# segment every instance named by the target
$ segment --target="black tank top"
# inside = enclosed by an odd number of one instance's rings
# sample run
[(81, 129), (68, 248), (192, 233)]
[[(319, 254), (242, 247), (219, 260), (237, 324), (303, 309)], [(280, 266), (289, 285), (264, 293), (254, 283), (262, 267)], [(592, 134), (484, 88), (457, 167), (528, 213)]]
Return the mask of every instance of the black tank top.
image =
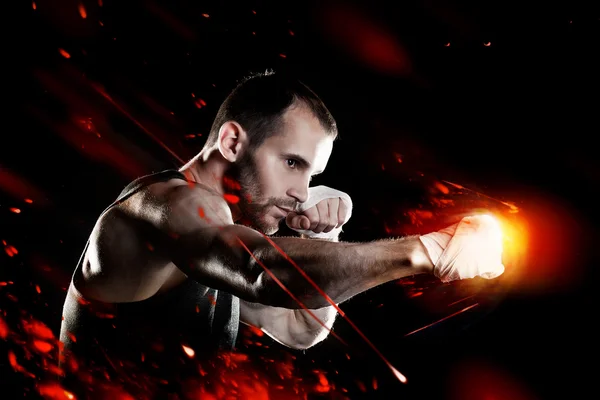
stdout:
[[(61, 364), (67, 375), (63, 381), (67, 389), (76, 392), (77, 398), (94, 399), (100, 388), (108, 382), (123, 388), (137, 399), (148, 398), (154, 399), (167, 398), (167, 393), (176, 393), (181, 384), (190, 378), (199, 377), (199, 363), (209, 360), (221, 350), (231, 350), (235, 346), (239, 323), (239, 299), (231, 294), (206, 287), (190, 279), (166, 292), (142, 301), (127, 303), (107, 303), (86, 299), (79, 293), (74, 284), (81, 269), (89, 243), (89, 239), (77, 266), (64, 304), (60, 338), (64, 345)], [(115, 201), (102, 214), (148, 185), (173, 179), (185, 179), (184, 175), (175, 170), (167, 170), (139, 178), (127, 185)], [(84, 383), (93, 378), (97, 385)], [(79, 365), (74, 371), (73, 362)]]

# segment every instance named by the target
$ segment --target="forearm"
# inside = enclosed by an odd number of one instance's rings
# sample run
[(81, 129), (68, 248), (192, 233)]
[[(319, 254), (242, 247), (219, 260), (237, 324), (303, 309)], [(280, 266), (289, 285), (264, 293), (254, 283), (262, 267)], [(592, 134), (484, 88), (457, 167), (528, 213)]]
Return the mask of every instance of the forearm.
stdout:
[(417, 236), (398, 239), (381, 240), (365, 243), (334, 242), (316, 239), (308, 240), (297, 238), (272, 238), (274, 245), (268, 242), (254, 249), (253, 261), (269, 270), (262, 272), (259, 278), (260, 284), (267, 291), (259, 301), (266, 300), (266, 304), (298, 309), (303, 307), (285, 291), (279, 288), (275, 278), (289, 290), (307, 307), (312, 309), (325, 307), (332, 304), (294, 267), (293, 262), (335, 303), (340, 303), (359, 293), (387, 282), (409, 275), (430, 272), (432, 267), (418, 238)]
[(193, 232), (177, 237), (171, 245), (171, 258), (184, 273), (204, 285), (229, 292), (246, 301), (290, 309), (302, 309), (301, 301), (306, 308), (315, 309), (330, 306), (331, 302), (340, 303), (357, 294), (384, 283), (409, 275), (431, 272), (433, 268), (422, 244), (416, 236), (397, 239), (388, 239), (369, 242), (355, 243), (293, 237), (269, 238), (249, 228), (235, 225), (213, 229), (215, 234), (209, 235), (204, 232)]

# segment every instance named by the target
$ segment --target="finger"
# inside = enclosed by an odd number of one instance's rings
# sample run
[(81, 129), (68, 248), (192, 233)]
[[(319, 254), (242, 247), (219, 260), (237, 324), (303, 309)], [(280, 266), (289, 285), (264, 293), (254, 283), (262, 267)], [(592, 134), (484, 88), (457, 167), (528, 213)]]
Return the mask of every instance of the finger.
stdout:
[(329, 211), (328, 214), (328, 224), (323, 231), (323, 233), (328, 233), (338, 226), (338, 211), (340, 200), (339, 198), (332, 198), (328, 200)]
[(339, 227), (341, 226), (345, 223), (348, 211), (348, 208), (345, 202), (340, 198), (339, 200), (338, 215), (338, 225), (335, 227)]
[(309, 226), (310, 228), (310, 221), (306, 216), (292, 212), (287, 215), (286, 219), (286, 223), (289, 228), (294, 229), (308, 229)]
[(316, 206), (317, 210), (319, 214), (319, 220), (316, 226), (313, 230), (316, 233), (321, 233), (328, 226), (329, 220), (329, 201), (320, 201)]
[(314, 230), (318, 224), (319, 222), (319, 213), (316, 207), (312, 207), (308, 209), (303, 211), (302, 214), (309, 220), (310, 224), (304, 229), (309, 230)]

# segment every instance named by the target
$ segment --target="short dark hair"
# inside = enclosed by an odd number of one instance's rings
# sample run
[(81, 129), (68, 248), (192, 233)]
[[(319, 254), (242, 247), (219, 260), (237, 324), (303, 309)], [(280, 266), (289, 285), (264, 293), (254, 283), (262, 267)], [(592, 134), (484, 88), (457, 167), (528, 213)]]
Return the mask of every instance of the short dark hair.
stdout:
[(222, 103), (213, 122), (205, 147), (212, 147), (217, 141), (220, 128), (226, 121), (234, 121), (240, 124), (249, 136), (249, 145), (250, 149), (256, 149), (267, 139), (281, 130), (282, 120), (283, 115), (289, 107), (299, 102), (307, 106), (318, 120), (323, 128), (335, 139), (338, 133), (335, 119), (317, 94), (301, 81), (289, 75), (275, 73), (272, 69), (265, 72), (254, 73), (242, 79)]

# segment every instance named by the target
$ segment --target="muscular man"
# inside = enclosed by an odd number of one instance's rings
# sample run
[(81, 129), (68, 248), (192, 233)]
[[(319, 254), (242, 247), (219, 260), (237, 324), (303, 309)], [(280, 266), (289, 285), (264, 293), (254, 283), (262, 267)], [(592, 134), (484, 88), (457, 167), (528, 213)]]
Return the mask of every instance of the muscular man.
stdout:
[[(324, 186), (309, 188), (311, 177), (325, 170), (337, 133), (336, 122), (318, 96), (302, 83), (273, 73), (252, 75), (237, 86), (221, 105), (203, 150), (179, 170), (168, 170), (139, 178), (126, 187), (116, 201), (100, 215), (75, 271), (64, 306), (61, 340), (64, 344), (62, 360), (73, 382), (92, 382), (97, 372), (132, 391), (157, 393), (156, 381), (171, 385), (199, 372), (184, 353), (193, 351), (196, 359), (208, 359), (222, 349), (231, 349), (235, 344), (239, 321), (260, 328), (279, 343), (295, 349), (305, 349), (325, 339), (337, 313), (330, 302), (340, 303), (375, 286), (413, 274), (432, 273), (444, 280), (478, 277), (494, 278), (504, 270), (490, 220), (475, 216), (445, 230), (427, 235), (360, 243), (340, 242), (337, 236), (353, 210), (349, 195)], [(300, 233), (300, 237), (271, 237), (284, 219), (290, 228)], [(80, 369), (69, 368), (69, 360), (77, 360)], [(322, 324), (309, 315), (302, 305), (311, 309)], [(141, 378), (153, 376), (152, 385)], [(470, 248), (489, 250), (480, 254)], [(86, 397), (93, 391), (80, 389)]]

